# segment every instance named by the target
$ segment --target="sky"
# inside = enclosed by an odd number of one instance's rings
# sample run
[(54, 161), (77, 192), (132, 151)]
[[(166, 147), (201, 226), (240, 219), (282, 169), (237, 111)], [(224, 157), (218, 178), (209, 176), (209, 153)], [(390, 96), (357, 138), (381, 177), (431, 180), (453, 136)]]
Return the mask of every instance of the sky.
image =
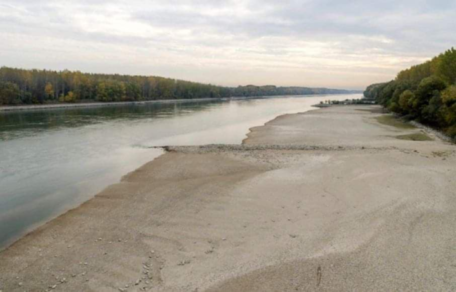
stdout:
[(160, 76), (227, 86), (234, 86), (251, 84), (260, 85), (299, 86), (362, 89), (368, 85), (393, 79), (398, 71), (427, 60), (456, 45), (456, 1), (393, 0), (282, 0), (278, 1), (266, 0), (108, 0), (0, 0), (0, 66), (61, 70), (67, 69), (85, 72)]

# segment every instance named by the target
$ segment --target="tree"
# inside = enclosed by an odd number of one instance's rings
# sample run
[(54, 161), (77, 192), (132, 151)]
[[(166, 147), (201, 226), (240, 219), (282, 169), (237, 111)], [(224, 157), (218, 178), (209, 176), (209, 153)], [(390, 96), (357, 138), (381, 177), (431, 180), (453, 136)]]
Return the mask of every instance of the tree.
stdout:
[(76, 101), (76, 96), (73, 91), (69, 91), (67, 95), (64, 97), (64, 101), (70, 103), (72, 103)]
[(104, 101), (109, 101), (109, 97), (106, 88), (106, 84), (103, 82), (101, 82), (97, 85), (96, 90), (96, 100), (99, 101), (106, 102)]
[(51, 99), (53, 99), (54, 95), (54, 89), (52, 84), (48, 82), (45, 87), (45, 92), (46, 98)]
[(427, 105), (437, 92), (444, 90), (446, 86), (445, 82), (440, 78), (436, 76), (432, 76), (426, 78), (421, 81), (416, 92), (417, 105), (417, 109), (420, 110)]
[(443, 113), (444, 118), (448, 125), (453, 126), (451, 125), (456, 126), (456, 86), (450, 86), (444, 91), (442, 93)]
[(136, 100), (140, 100), (142, 99), (140, 86), (138, 84), (132, 83), (128, 83), (126, 86), (126, 99), (129, 100), (133, 101)]
[(400, 96), (399, 101), (399, 105), (401, 109), (404, 113), (410, 113), (410, 112), (412, 109), (412, 103), (415, 98), (415, 96), (412, 91), (408, 90), (405, 90)]
[(0, 82), (0, 105), (13, 105), (20, 104), (21, 102), (21, 95), (19, 87), (17, 85), (10, 82)]
[[(238, 96), (298, 95), (315, 94), (328, 94), (349, 93), (349, 91), (337, 90), (322, 88), (290, 87), (260, 86), (241, 86), (237, 88), (224, 87), (159, 77), (149, 76), (134, 76), (99, 74), (85, 74), (78, 71), (74, 72), (68, 71), (26, 70), (0, 67), (0, 82), (4, 83), (8, 82), (15, 85), (19, 91), (20, 99), (16, 102), (25, 104), (51, 102), (75, 102), (83, 100), (95, 100), (104, 102), (113, 101), (132, 101), (136, 100), (210, 98)], [(1, 102), (10, 102), (4, 96), (0, 96)]]
[(437, 67), (437, 73), (439, 76), (441, 78), (449, 84), (452, 85), (456, 84), (456, 51), (453, 47), (451, 49), (447, 51), (439, 57), (439, 59)]

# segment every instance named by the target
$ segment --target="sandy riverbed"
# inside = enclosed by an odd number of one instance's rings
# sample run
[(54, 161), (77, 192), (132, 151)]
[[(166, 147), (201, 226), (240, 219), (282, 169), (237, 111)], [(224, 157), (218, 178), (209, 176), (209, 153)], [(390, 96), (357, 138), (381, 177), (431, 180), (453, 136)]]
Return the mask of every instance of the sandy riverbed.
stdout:
[(395, 138), (422, 131), (418, 129), (405, 129), (381, 124), (374, 118), (380, 115), (376, 106), (334, 107), (296, 115), (281, 116), (262, 127), (254, 128), (241, 146), (170, 147), (169, 152), (123, 178), (122, 182), (108, 188), (80, 207), (54, 220), (22, 239), (0, 254), (0, 290), (9, 291), (231, 291), (456, 291), (456, 147), (439, 140), (416, 142)]

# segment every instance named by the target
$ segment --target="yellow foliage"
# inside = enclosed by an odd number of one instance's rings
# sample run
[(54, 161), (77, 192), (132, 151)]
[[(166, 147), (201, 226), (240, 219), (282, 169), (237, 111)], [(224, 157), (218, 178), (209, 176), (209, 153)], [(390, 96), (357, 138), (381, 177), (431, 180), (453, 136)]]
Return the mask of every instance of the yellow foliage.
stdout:
[(67, 102), (75, 102), (76, 98), (75, 100), (75, 94), (71, 91), (65, 96), (64, 101)]

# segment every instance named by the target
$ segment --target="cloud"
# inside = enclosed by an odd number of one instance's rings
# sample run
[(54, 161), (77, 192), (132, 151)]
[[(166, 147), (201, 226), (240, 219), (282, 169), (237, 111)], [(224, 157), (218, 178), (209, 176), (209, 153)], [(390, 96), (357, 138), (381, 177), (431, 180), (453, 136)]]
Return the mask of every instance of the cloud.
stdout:
[(0, 0), (0, 65), (77, 70), (96, 72), (161, 75), (190, 80), (228, 85), (255, 83), (266, 84), (361, 88), (373, 82), (391, 80), (400, 69), (425, 60), (449, 48), (456, 41), (454, 16), (456, 5), (449, 1), (410, 0), (398, 1), (291, 0), (276, 1), (268, 0), (170, 0), (166, 1), (116, 0), (107, 1), (33, 0)]

